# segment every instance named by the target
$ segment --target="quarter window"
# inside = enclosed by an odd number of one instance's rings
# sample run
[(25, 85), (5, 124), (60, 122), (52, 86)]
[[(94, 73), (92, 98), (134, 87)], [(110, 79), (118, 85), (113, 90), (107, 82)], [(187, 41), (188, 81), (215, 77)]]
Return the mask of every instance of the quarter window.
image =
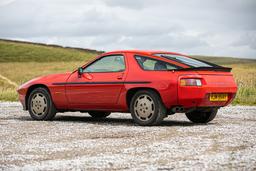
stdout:
[(148, 57), (140, 56), (136, 55), (135, 58), (142, 69), (146, 70), (159, 71), (159, 70), (166, 71), (180, 68), (180, 67), (170, 64), (160, 60), (153, 59)]
[(117, 72), (124, 71), (125, 69), (125, 67), (124, 56), (120, 55), (113, 55), (109, 56), (103, 57), (91, 64), (84, 69), (84, 72)]

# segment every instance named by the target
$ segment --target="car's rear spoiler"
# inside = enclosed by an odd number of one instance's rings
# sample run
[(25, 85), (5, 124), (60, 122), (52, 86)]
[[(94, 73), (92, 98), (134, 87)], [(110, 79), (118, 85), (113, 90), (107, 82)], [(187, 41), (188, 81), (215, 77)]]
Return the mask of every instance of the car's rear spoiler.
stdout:
[(176, 70), (181, 71), (216, 71), (225, 72), (229, 72), (233, 69), (232, 68), (224, 67), (194, 67), (190, 68), (181, 68)]

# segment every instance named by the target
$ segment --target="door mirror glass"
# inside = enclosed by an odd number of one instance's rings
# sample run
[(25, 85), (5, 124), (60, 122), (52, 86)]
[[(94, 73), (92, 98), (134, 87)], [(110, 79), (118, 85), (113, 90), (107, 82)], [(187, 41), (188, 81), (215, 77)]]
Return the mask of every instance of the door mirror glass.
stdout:
[(78, 71), (78, 77), (82, 77), (81, 76), (83, 73), (83, 68), (81, 67), (79, 67), (77, 71)]

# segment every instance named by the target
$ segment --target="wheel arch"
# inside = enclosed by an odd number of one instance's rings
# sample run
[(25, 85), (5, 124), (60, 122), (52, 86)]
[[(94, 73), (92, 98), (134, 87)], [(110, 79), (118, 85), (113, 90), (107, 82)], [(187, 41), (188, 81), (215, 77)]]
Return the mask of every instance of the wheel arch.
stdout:
[(28, 110), (28, 99), (31, 92), (35, 89), (41, 87), (41, 88), (45, 88), (49, 93), (50, 94), (51, 94), (49, 89), (46, 85), (42, 84), (33, 84), (35, 85), (31, 85), (28, 89), (26, 93), (25, 100), (25, 110)]
[(135, 87), (137, 88), (132, 88), (127, 91), (126, 96), (126, 104), (128, 108), (129, 109), (132, 98), (135, 94), (137, 92), (141, 90), (150, 90), (156, 92), (158, 94), (162, 101), (163, 103), (163, 100), (161, 96), (161, 95), (157, 89), (149, 87)]

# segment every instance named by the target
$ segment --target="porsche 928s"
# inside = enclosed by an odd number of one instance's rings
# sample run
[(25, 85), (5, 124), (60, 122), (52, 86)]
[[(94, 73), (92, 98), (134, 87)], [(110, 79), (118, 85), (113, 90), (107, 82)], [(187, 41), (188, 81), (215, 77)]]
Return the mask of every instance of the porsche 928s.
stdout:
[(150, 51), (124, 50), (105, 53), (88, 63), (69, 73), (48, 75), (33, 79), (22, 85), (18, 88), (19, 98), (23, 106), (24, 110), (28, 110), (32, 118), (36, 120), (52, 120), (57, 112), (75, 111), (88, 112), (92, 117), (101, 118), (107, 117), (112, 112), (121, 112), (125, 113), (130, 112), (135, 123), (142, 125), (159, 125), (163, 119), (169, 115), (177, 113), (184, 113), (191, 122), (198, 123), (207, 123), (214, 119), (219, 108), (230, 104), (236, 95), (237, 87), (231, 72), (231, 68), (224, 67), (177, 53), (158, 51)]

